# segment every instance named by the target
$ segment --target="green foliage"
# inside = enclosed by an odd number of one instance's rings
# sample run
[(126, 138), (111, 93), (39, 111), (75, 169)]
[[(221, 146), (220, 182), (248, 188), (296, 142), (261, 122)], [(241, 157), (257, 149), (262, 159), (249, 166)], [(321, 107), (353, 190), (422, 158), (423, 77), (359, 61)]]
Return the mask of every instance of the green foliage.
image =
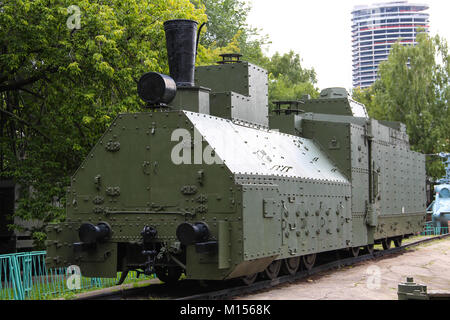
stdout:
[(250, 8), (244, 1), (236, 0), (196, 0), (192, 1), (197, 6), (203, 5), (205, 8), (205, 12), (208, 18), (206, 33), (202, 36), (201, 43), (206, 46), (209, 47), (213, 45), (217, 47), (224, 47), (228, 45), (239, 31), (244, 31), (244, 38), (253, 33), (253, 29), (249, 28), (246, 21)]
[(238, 34), (232, 39), (230, 43), (223, 47), (206, 47), (201, 44), (199, 44), (197, 53), (196, 62), (197, 65), (212, 65), (216, 64), (216, 62), (220, 60), (220, 54), (228, 53), (233, 52), (240, 52), (238, 40), (239, 32)]
[(313, 98), (317, 98), (319, 94), (317, 88), (315, 88), (313, 83), (309, 82), (305, 82), (293, 83), (288, 80), (283, 74), (277, 78), (270, 76), (269, 81), (269, 95), (270, 101), (281, 100), (301, 100), (303, 96), (309, 94)]
[(375, 95), (374, 88), (376, 84), (375, 82), (374, 85), (363, 89), (359, 87), (352, 89), (352, 98), (357, 101), (365, 105), (370, 117), (381, 120), (387, 120), (384, 114), (384, 111), (382, 107), (374, 103)]
[(36, 231), (32, 233), (32, 238), (34, 242), (35, 250), (46, 250), (45, 241), (47, 237), (46, 233), (44, 232)]
[(310, 82), (314, 84), (317, 82), (316, 75), (314, 70), (304, 69), (301, 65), (301, 61), (300, 56), (292, 51), (291, 50), (288, 54), (281, 55), (277, 52), (270, 58), (270, 62), (267, 67), (268, 71), (276, 78), (283, 76), (292, 83), (297, 83)]
[[(365, 90), (354, 90), (353, 97), (357, 100), (366, 104), (370, 116), (379, 119), (402, 122), (406, 124), (412, 148), (420, 153), (431, 154), (449, 151), (450, 143), (450, 113), (449, 109), (450, 87), (450, 60), (446, 41), (438, 36), (431, 37), (424, 33), (420, 33), (417, 38), (418, 44), (414, 46), (404, 46), (399, 43), (394, 45), (388, 59), (380, 65), (378, 74), (380, 78), (374, 83), (372, 87)], [(435, 157), (429, 157), (427, 163), (427, 175), (437, 178), (443, 175), (443, 168), (441, 160)]]
[(309, 94), (313, 98), (317, 98), (319, 94), (318, 89), (314, 87), (317, 81), (314, 69), (304, 69), (301, 65), (301, 61), (300, 56), (292, 51), (282, 55), (276, 53), (266, 62), (264, 66), (269, 72), (269, 97), (270, 101), (279, 100), (297, 100), (301, 99), (303, 95)]
[[(136, 82), (144, 72), (153, 71), (168, 73), (164, 36), (162, 24), (165, 20), (177, 18), (193, 19), (202, 22), (207, 20), (203, 10), (195, 8), (188, 0), (122, 0), (96, 1), (80, 0), (75, 3), (80, 8), (81, 29), (69, 29), (67, 22), (75, 12), (68, 12), (68, 7), (75, 4), (68, 0), (5, 0), (1, 2), (0, 19), (0, 147), (0, 176), (13, 177), (20, 186), (20, 202), (15, 214), (26, 219), (35, 218), (46, 222), (63, 219), (65, 188), (69, 183), (69, 178), (98, 139), (118, 113), (139, 111), (140, 102), (136, 93)], [(43, 240), (39, 230), (34, 230), (38, 242)]]
[[(118, 113), (140, 111), (141, 103), (136, 92), (136, 82), (144, 72), (152, 71), (168, 73), (163, 24), (166, 20), (179, 18), (196, 20), (200, 23), (210, 20), (198, 49), (197, 64), (215, 63), (220, 53), (241, 52), (245, 60), (264, 66), (270, 73), (270, 99), (299, 99), (304, 93), (317, 96), (315, 72), (301, 67), (299, 56), (292, 52), (284, 55), (276, 54), (271, 58), (266, 57), (260, 48), (269, 42), (246, 22), (250, 7), (242, 0), (197, 1), (179, 0), (79, 0), (75, 3), (70, 0), (5, 0), (1, 2), (0, 19), (0, 130), (0, 177), (12, 177), (20, 187), (18, 208), (14, 214), (26, 220), (37, 219), (43, 222), (42, 227), (31, 230), (36, 243), (42, 246), (46, 238), (43, 230), (47, 222), (64, 220), (65, 192), (72, 175)], [(74, 4), (79, 7), (80, 29), (74, 29), (77, 10), (67, 10)]]
[[(204, 7), (208, 20), (205, 33), (200, 37), (200, 43), (205, 47), (213, 49), (222, 48), (226, 48), (231, 43), (235, 44), (231, 51), (220, 50), (220, 53), (240, 53), (244, 55), (245, 60), (259, 65), (265, 58), (261, 48), (265, 45), (269, 43), (267, 36), (260, 36), (259, 30), (248, 25), (247, 20), (248, 13), (251, 9), (250, 5), (244, 1), (240, 0), (190, 0), (199, 8)], [(217, 57), (214, 57), (215, 61), (217, 61)]]

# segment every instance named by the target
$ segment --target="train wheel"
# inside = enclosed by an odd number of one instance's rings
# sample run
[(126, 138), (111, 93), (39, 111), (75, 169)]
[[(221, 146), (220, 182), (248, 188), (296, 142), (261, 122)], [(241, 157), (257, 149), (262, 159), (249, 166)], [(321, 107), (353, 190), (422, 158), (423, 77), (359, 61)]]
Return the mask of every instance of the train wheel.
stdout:
[(383, 240), (382, 241), (382, 246), (384, 250), (386, 250), (390, 249), (392, 241), (392, 239), (388, 238)]
[(374, 244), (370, 244), (366, 246), (366, 249), (369, 255), (370, 254), (372, 255), (374, 252)]
[(398, 237), (393, 240), (395, 247), (400, 247), (402, 243), (402, 237)]
[(246, 285), (250, 285), (255, 282), (256, 279), (258, 275), (258, 273), (256, 273), (254, 274), (242, 277), (241, 279), (244, 284)]
[(294, 275), (297, 271), (300, 265), (300, 257), (295, 257), (291, 258), (283, 259), (282, 264), (282, 273), (286, 275)]
[(308, 255), (302, 256), (302, 263), (306, 270), (311, 270), (313, 267), (315, 263), (316, 258), (316, 254), (310, 254)]
[(273, 261), (262, 273), (263, 278), (272, 280), (276, 278), (277, 278), (281, 268), (281, 260), (275, 260), (277, 261)]
[(182, 273), (182, 272), (181, 268), (177, 267), (156, 266), (155, 267), (155, 272), (158, 279), (165, 283), (170, 284), (176, 283), (179, 279)]
[(360, 247), (353, 247), (349, 249), (350, 255), (353, 257), (357, 257), (359, 255)]

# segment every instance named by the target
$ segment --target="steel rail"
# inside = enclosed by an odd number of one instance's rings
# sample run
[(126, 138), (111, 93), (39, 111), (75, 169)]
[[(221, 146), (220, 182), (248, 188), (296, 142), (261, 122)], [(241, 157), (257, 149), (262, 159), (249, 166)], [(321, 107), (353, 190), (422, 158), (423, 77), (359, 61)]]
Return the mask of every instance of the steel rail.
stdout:
[(112, 286), (113, 291), (106, 291), (98, 293), (92, 292), (93, 293), (84, 294), (80, 296), (75, 298), (74, 300), (120, 300), (125, 299), (128, 297), (134, 297), (143, 296), (149, 289), (150, 285), (134, 288), (121, 288), (117, 289)]
[(373, 254), (367, 254), (355, 257), (341, 259), (320, 265), (308, 271), (308, 270), (298, 272), (294, 275), (290, 275), (282, 276), (272, 280), (259, 281), (250, 285), (246, 285), (210, 292), (193, 295), (175, 299), (173, 300), (221, 300), (226, 299), (240, 295), (246, 295), (265, 289), (271, 289), (282, 284), (294, 282), (319, 273), (342, 267), (347, 266), (373, 259), (394, 254), (404, 250), (407, 248), (412, 247), (436, 240), (442, 239), (450, 236), (450, 234), (443, 235), (421, 240), (386, 250), (374, 251)]
[[(300, 271), (293, 275), (287, 275), (278, 277), (272, 280), (268, 280), (258, 281), (250, 285), (246, 285), (236, 286), (219, 290), (196, 294), (172, 299), (175, 300), (223, 300), (238, 296), (243, 296), (263, 290), (272, 289), (277, 286), (284, 284), (295, 282), (316, 274), (334, 269), (352, 265), (369, 260), (387, 256), (403, 251), (408, 248), (420, 245), (425, 243), (450, 237), (450, 234), (446, 234), (420, 240), (385, 250), (375, 251), (371, 254), (368, 254), (336, 260), (319, 265), (309, 270)], [(118, 300), (130, 298), (131, 299), (140, 297), (144, 299), (150, 293), (151, 285), (137, 288), (125, 289), (117, 289), (112, 292), (104, 292), (97, 294), (88, 295), (76, 298), (76, 300)]]

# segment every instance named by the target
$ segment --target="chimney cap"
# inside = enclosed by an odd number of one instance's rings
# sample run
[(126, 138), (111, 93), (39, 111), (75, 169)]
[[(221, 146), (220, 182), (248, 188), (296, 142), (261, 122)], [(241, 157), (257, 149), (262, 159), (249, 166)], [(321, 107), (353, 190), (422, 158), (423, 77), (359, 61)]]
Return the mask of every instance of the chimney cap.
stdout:
[(171, 28), (172, 27), (178, 28), (183, 25), (186, 26), (192, 26), (196, 28), (198, 24), (198, 22), (193, 20), (183, 19), (171, 19), (173, 20), (168, 20), (163, 23), (164, 29), (166, 30)]
[(222, 61), (219, 61), (216, 63), (221, 64), (228, 64), (235, 63), (239, 63), (243, 62), (239, 59), (242, 57), (242, 54), (236, 53), (228, 53), (224, 54), (220, 54), (220, 57), (222, 57)]

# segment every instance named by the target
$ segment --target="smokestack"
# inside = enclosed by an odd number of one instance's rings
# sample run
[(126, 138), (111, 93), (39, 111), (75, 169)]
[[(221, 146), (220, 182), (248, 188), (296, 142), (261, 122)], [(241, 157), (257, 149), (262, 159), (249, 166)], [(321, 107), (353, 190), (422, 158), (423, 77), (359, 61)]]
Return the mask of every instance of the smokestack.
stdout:
[(168, 56), (170, 75), (175, 81), (178, 87), (193, 87), (194, 85), (195, 57), (196, 59), (197, 21), (178, 19), (164, 22), (164, 27), (166, 38), (166, 44)]

